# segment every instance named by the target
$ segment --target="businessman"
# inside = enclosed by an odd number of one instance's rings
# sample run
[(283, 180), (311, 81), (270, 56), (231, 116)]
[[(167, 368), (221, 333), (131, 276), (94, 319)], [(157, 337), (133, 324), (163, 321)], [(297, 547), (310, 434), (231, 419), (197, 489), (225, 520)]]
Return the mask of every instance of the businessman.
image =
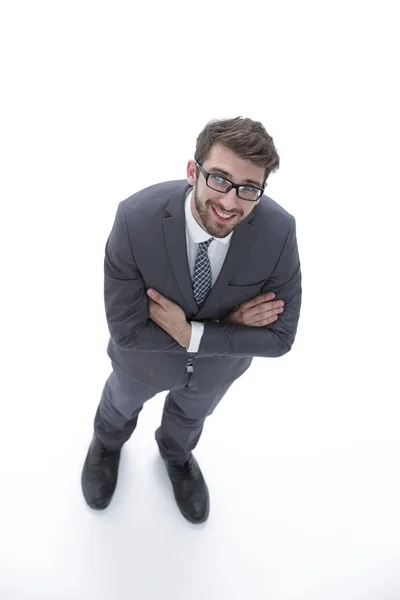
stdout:
[[(183, 516), (192, 523), (202, 523), (208, 518), (210, 507), (208, 486), (193, 453), (200, 438), (204, 424), (233, 383), (250, 367), (253, 357), (280, 357), (290, 351), (296, 336), (301, 306), (301, 269), (297, 243), (295, 218), (264, 193), (269, 176), (279, 168), (279, 157), (272, 138), (261, 123), (246, 117), (210, 121), (197, 137), (194, 159), (187, 163), (187, 179), (154, 184), (119, 203), (114, 223), (106, 244), (104, 267), (105, 284), (104, 291), (106, 316), (110, 335), (107, 351), (112, 363), (112, 371), (106, 382), (94, 420), (94, 432), (82, 471), (82, 489), (87, 504), (94, 509), (104, 509), (109, 505), (116, 487), (122, 447), (135, 430), (144, 403), (162, 391), (167, 391), (161, 423), (155, 434), (156, 441), (170, 479), (176, 502)], [(236, 432), (238, 450), (248, 434), (238, 428)], [(245, 397), (242, 404), (242, 411), (253, 410), (251, 398)]]

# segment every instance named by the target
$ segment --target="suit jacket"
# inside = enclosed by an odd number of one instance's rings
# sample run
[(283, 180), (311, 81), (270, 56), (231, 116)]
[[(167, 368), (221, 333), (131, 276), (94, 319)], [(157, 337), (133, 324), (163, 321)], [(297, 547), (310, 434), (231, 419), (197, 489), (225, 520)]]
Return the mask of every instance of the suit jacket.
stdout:
[[(104, 291), (106, 315), (110, 336), (107, 351), (111, 360), (137, 380), (155, 389), (155, 393), (169, 389), (184, 377), (186, 364), (190, 354), (168, 334), (149, 318), (147, 288), (153, 288), (182, 308), (188, 321), (203, 321), (204, 331), (198, 352), (193, 361), (193, 379), (200, 391), (209, 391), (234, 381), (248, 369), (254, 357), (279, 357), (290, 351), (296, 335), (301, 305), (301, 273), (296, 234), (296, 219), (268, 196), (263, 195), (259, 203), (234, 232), (227, 255), (219, 276), (199, 311), (194, 299), (187, 257), (184, 207), (185, 197), (190, 187), (186, 179), (151, 185), (119, 203), (114, 224), (106, 244), (104, 265), (105, 283)], [(274, 323), (263, 327), (225, 325), (215, 321), (229, 314), (238, 305), (261, 294), (272, 291), (285, 302), (285, 310)]]

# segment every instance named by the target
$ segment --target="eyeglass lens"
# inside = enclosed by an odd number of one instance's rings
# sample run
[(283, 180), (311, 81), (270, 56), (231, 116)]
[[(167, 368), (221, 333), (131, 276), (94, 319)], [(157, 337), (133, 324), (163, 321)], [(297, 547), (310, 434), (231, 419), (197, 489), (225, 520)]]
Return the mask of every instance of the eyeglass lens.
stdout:
[[(208, 186), (217, 191), (224, 192), (230, 187), (230, 183), (221, 177), (220, 176), (210, 175), (208, 181)], [(261, 191), (251, 186), (240, 186), (238, 190), (238, 194), (240, 198), (247, 200), (254, 201), (258, 199)]]

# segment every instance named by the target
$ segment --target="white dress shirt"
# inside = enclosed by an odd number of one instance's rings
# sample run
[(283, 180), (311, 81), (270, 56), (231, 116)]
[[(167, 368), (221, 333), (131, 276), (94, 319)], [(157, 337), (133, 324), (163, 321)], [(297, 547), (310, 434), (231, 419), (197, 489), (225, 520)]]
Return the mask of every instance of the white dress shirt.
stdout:
[[(229, 248), (230, 243), (233, 232), (223, 238), (215, 238), (202, 229), (193, 216), (191, 208), (191, 201), (193, 190), (192, 188), (187, 195), (185, 201), (186, 240), (187, 244), (187, 251), (189, 270), (192, 279), (198, 250), (198, 244), (207, 240), (212, 236), (213, 240), (208, 249), (208, 254), (211, 268), (212, 278), (212, 286), (213, 286), (220, 272)], [(195, 322), (191, 321), (192, 331), (190, 343), (187, 349), (188, 352), (197, 352), (199, 347), (204, 330), (204, 324), (200, 322)]]

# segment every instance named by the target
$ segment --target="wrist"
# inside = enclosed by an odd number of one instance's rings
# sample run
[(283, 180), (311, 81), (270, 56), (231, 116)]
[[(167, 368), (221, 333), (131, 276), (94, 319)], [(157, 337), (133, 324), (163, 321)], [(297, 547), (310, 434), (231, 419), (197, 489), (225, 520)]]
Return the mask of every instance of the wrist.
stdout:
[(192, 333), (192, 328), (191, 324), (187, 322), (181, 334), (180, 339), (180, 345), (186, 349), (189, 347)]

